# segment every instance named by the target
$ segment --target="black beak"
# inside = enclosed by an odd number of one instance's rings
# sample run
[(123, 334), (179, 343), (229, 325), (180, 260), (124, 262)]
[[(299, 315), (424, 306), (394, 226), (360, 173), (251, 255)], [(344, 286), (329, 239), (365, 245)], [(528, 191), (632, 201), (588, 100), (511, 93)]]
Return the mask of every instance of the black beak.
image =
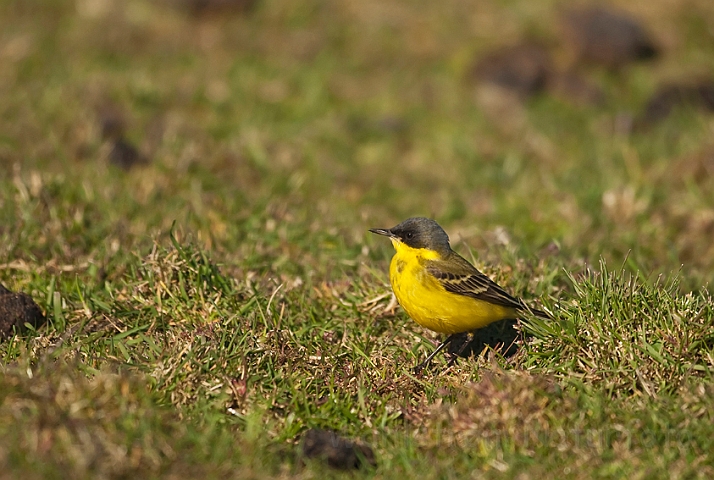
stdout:
[(390, 237), (394, 237), (394, 234), (388, 229), (369, 229), (369, 231), (376, 234), (385, 236)]

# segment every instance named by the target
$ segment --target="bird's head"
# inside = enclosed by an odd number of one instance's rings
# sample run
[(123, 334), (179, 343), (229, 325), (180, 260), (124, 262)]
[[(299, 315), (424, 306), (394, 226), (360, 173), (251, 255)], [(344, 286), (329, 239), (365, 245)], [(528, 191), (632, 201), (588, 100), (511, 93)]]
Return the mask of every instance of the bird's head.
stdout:
[(439, 224), (433, 220), (421, 217), (414, 217), (406, 220), (391, 229), (370, 229), (370, 232), (389, 237), (397, 251), (401, 245), (405, 245), (414, 249), (425, 249), (438, 252), (443, 255), (450, 251), (449, 237)]

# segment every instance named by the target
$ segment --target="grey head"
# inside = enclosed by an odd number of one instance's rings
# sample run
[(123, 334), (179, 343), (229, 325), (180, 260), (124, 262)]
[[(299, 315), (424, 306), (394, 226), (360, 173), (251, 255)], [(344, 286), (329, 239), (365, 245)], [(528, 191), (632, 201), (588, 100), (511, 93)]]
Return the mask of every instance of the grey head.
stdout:
[(397, 239), (412, 248), (423, 248), (436, 251), (443, 254), (450, 252), (449, 237), (440, 225), (434, 220), (422, 217), (414, 217), (406, 220), (391, 229), (370, 229), (371, 232)]

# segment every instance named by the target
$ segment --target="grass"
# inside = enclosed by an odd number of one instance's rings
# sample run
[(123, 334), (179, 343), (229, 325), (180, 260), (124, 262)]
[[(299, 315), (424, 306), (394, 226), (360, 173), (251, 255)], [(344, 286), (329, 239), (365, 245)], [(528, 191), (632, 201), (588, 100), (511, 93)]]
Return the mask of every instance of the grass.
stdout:
[[(713, 475), (714, 314), (708, 283), (714, 269), (711, 116), (685, 109), (649, 129), (620, 135), (613, 128), (617, 116), (638, 114), (658, 84), (712, 70), (714, 38), (703, 23), (714, 14), (708, 1), (617, 3), (645, 21), (664, 49), (661, 59), (619, 71), (585, 70), (607, 93), (605, 105), (580, 107), (546, 95), (490, 111), (467, 74), (476, 58), (509, 39), (534, 36), (553, 46), (560, 63), (565, 48), (555, 33), (558, 8), (553, 2), (375, 2), (261, 1), (252, 13), (194, 17), (165, 0), (3, 1), (0, 9), (0, 284), (31, 294), (48, 316), (48, 325), (0, 343), (0, 466), (10, 477), (35, 478), (294, 478), (340, 477), (344, 474), (300, 455), (299, 440), (308, 428), (332, 429), (372, 445), (378, 465), (350, 474), (356, 478), (519, 478), (558, 477), (709, 478)], [(414, 214), (433, 216), (448, 230), (454, 247), (514, 294), (556, 311), (557, 321), (522, 323), (526, 336), (515, 355), (504, 358), (490, 351), (419, 378), (409, 371), (440, 339), (417, 326), (392, 302), (386, 274), (391, 246), (367, 233), (369, 227), (389, 227)], [(114, 115), (125, 125), (125, 135), (151, 162), (126, 172), (108, 163), (111, 144), (101, 130)]]

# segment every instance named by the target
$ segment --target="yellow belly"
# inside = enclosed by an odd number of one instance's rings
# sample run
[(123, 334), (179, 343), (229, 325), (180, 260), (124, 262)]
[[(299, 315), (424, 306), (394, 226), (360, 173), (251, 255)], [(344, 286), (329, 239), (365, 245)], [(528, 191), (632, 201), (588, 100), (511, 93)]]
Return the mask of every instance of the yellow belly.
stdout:
[(462, 295), (447, 292), (436, 279), (429, 275), (423, 267), (424, 250), (411, 249), (399, 252), (393, 257), (390, 267), (390, 281), (394, 292), (400, 304), (411, 318), (423, 327), (440, 333), (451, 334), (472, 331), (486, 326), (496, 321), (514, 317), (515, 313), (514, 309), (503, 307)]

